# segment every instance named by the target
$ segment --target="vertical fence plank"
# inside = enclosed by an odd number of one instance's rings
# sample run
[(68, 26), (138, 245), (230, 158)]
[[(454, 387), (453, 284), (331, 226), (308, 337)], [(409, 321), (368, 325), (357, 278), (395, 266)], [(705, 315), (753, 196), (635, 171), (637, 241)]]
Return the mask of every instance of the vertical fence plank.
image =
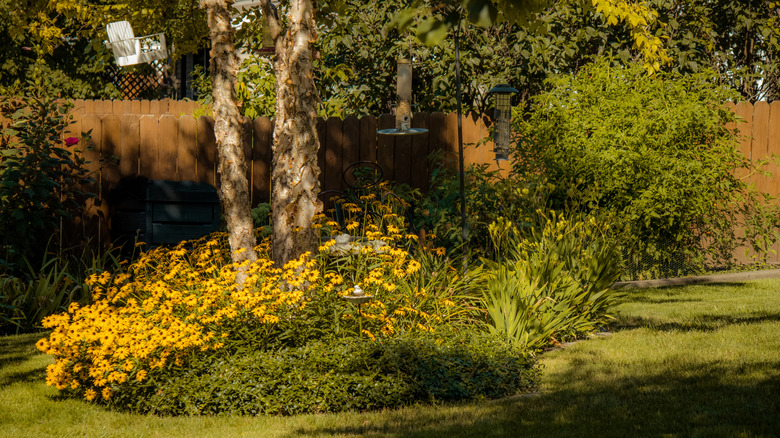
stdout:
[(102, 165), (100, 191), (96, 205), (101, 220), (100, 225), (100, 229), (101, 241), (106, 241), (110, 238), (108, 234), (111, 224), (109, 215), (110, 211), (107, 200), (110, 192), (118, 183), (120, 178), (119, 164), (117, 158), (121, 159), (121, 120), (119, 116), (115, 114), (110, 114), (103, 117), (102, 121), (101, 154), (101, 159)]
[(102, 144), (102, 121), (99, 115), (93, 114), (86, 114), (82, 120), (82, 130), (86, 132), (91, 132), (91, 137), (84, 146), (84, 155), (87, 162), (85, 166), (94, 182), (83, 187), (83, 190), (97, 195), (97, 197), (88, 199), (85, 203), (85, 207), (82, 214), (82, 219), (86, 235), (96, 238), (98, 247), (107, 241), (103, 236), (106, 226), (101, 217), (99, 209), (101, 205), (102, 197), (100, 193), (101, 181), (101, 163), (100, 163)]
[(124, 110), (126, 100), (122, 99), (123, 100), (112, 100), (111, 102), (111, 106), (110, 113), (116, 115), (120, 115), (124, 113), (125, 113), (125, 108)]
[(325, 160), (327, 145), (327, 126), (326, 121), (319, 116), (316, 121), (316, 129), (320, 145), (318, 151), (318, 156), (317, 161), (320, 172), (319, 179), (321, 187), (321, 191), (325, 190), (325, 185), (326, 171)]
[(412, 149), (412, 135), (401, 135), (395, 137), (395, 152), (393, 162), (393, 167), (392, 180), (399, 183), (411, 185), (411, 176), (412, 160), (415, 159)]
[(484, 143), (480, 144), (487, 136), (489, 119), (485, 116), (472, 113), (464, 120), (464, 143), (468, 144), (465, 154), (467, 156), (466, 163), (466, 167), (477, 164), (488, 164), (488, 170), (497, 170), (497, 166), (495, 162), (493, 148)]
[(142, 114), (149, 114), (150, 112), (150, 101), (148, 100), (141, 100), (139, 104), (139, 113)]
[[(770, 113), (770, 105), (766, 102), (761, 101), (753, 103), (753, 110), (752, 135), (753, 139), (751, 149), (754, 160), (761, 160), (767, 158), (768, 151), (768, 137)], [(773, 182), (771, 177), (761, 175), (757, 175), (757, 186), (760, 191), (764, 192), (768, 192), (772, 189)], [(771, 163), (764, 169), (775, 174), (777, 170), (776, 166)]]
[(428, 165), (430, 136), (429, 117), (428, 113), (418, 113), (413, 114), (412, 127), (416, 128), (429, 129), (429, 133), (419, 134), (412, 136), (412, 146), (411, 175), (410, 183), (411, 187), (426, 190), (429, 182)]
[(753, 108), (751, 102), (739, 102), (736, 106), (736, 115), (742, 120), (737, 122), (737, 128), (739, 132), (741, 145), (743, 151), (747, 157), (751, 159), (753, 158), (751, 149), (752, 125)]
[(138, 102), (137, 101), (131, 100), (124, 100), (122, 101), (121, 102), (121, 107), (120, 105), (121, 112), (117, 113), (116, 114), (120, 116), (127, 114), (133, 114), (134, 112), (134, 102)]
[(445, 116), (444, 133), (444, 163), (447, 168), (458, 170), (459, 156), (459, 149), (457, 125), (457, 113), (450, 113)]
[(176, 117), (170, 114), (165, 114), (159, 118), (159, 127), (158, 148), (159, 152), (158, 159), (158, 171), (163, 177), (160, 179), (173, 180), (179, 180), (178, 175), (177, 159), (178, 153), (178, 121)]
[(197, 181), (208, 183), (217, 188), (216, 173), (216, 140), (214, 134), (214, 121), (213, 117), (208, 116), (198, 117), (198, 123), (197, 140), (198, 144), (197, 167)]
[(74, 118), (79, 117), (86, 113), (85, 108), (85, 101), (81, 99), (70, 100), (72, 107), (69, 112)]
[(101, 157), (103, 165), (102, 174), (102, 189), (103, 195), (107, 194), (110, 189), (114, 187), (119, 180), (120, 175), (118, 163), (116, 161), (117, 157), (121, 159), (121, 120), (119, 116), (114, 114), (106, 115), (102, 120), (102, 146)]
[(359, 159), (365, 161), (376, 162), (377, 135), (377, 119), (373, 116), (363, 116), (360, 120), (360, 146)]
[[(767, 149), (770, 154), (776, 154), (780, 155), (780, 99), (771, 103), (770, 107), (767, 140)], [(769, 193), (776, 195), (780, 194), (780, 169), (777, 169), (770, 192)]]
[(159, 100), (151, 100), (149, 103), (149, 108), (148, 113), (150, 114), (159, 116), (162, 112), (160, 108), (161, 108), (161, 104)]
[[(382, 168), (384, 180), (392, 180), (394, 173), (395, 140), (395, 136), (389, 135), (378, 135), (377, 139), (376, 160), (377, 164)], [(378, 120), (378, 130), (387, 129), (391, 129), (395, 127), (395, 119), (393, 115), (389, 114), (381, 114)]]
[(197, 140), (197, 122), (191, 115), (185, 115), (178, 119), (178, 167), (179, 177), (181, 181), (197, 181), (197, 151), (198, 147)]
[(84, 114), (94, 114), (95, 112), (95, 101), (90, 99), (91, 100), (85, 100), (83, 101), (84, 109)]
[[(360, 120), (354, 116), (349, 116), (344, 119), (342, 127), (342, 161), (341, 172), (342, 176), (344, 173), (350, 165), (359, 161), (360, 159)], [(342, 177), (342, 190), (347, 188)]]
[(158, 134), (158, 115), (147, 114), (140, 117), (139, 123), (140, 137), (139, 160), (139, 176), (151, 179), (160, 179), (161, 175), (157, 174), (159, 132)]
[(259, 117), (254, 120), (253, 132), (254, 138), (251, 164), (252, 168), (252, 205), (255, 206), (260, 203), (270, 202), (270, 172), (272, 157), (272, 146), (273, 124), (269, 118), (265, 117)]
[(140, 116), (133, 114), (127, 114), (120, 117), (121, 127), (121, 131), (119, 159), (119, 179), (137, 177), (139, 169), (140, 147)]
[(342, 120), (335, 117), (329, 117), (326, 122), (326, 143), (324, 167), (325, 167), (325, 174), (323, 186), (323, 190), (342, 190), (342, 159), (342, 151), (341, 147), (343, 135), (342, 134)]
[(242, 140), (244, 156), (245, 176), (247, 180), (248, 195), (251, 207), (252, 195), (252, 186), (253, 188), (252, 175), (253, 171), (251, 163), (252, 163), (253, 121), (253, 120), (245, 116), (242, 121), (243, 133)]
[(429, 119), (429, 152), (434, 158), (429, 165), (429, 175), (435, 167), (441, 164), (444, 158), (445, 144), (446, 115), (441, 112), (433, 112)]
[(139, 100), (134, 100), (131, 102), (130, 113), (133, 114), (140, 114), (141, 112), (141, 101)]

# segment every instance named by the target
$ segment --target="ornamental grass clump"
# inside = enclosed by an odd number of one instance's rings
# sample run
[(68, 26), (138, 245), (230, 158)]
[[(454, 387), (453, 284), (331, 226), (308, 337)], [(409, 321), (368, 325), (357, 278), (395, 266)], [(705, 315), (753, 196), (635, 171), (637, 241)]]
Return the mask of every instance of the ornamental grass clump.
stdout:
[(579, 220), (551, 210), (548, 214), (538, 209), (538, 227), (523, 237), (511, 221), (501, 218), (488, 227), (496, 253), (505, 255), (499, 262), (483, 260), (490, 269), (485, 272), (486, 285), (483, 301), (489, 320), (489, 330), (522, 348), (536, 350), (592, 332), (605, 324), (611, 319), (610, 313), (622, 295), (611, 287), (621, 274), (620, 249), (609, 236), (609, 226), (593, 219)]

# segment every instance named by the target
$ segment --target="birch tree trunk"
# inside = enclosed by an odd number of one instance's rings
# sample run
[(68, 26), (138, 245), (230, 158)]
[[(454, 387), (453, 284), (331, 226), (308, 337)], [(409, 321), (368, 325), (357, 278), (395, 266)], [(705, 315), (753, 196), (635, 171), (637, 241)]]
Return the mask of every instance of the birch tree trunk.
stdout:
[[(218, 154), (218, 172), (220, 176), (220, 197), (227, 225), (232, 260), (237, 263), (247, 260), (254, 261), (257, 257), (254, 247), (256, 243), (253, 231), (253, 222), (251, 217), (249, 189), (247, 177), (247, 166), (243, 150), (243, 117), (240, 113), (235, 93), (238, 63), (234, 45), (234, 30), (231, 26), (231, 19), (228, 0), (201, 0), (201, 7), (206, 10), (211, 42), (211, 73), (213, 92), (213, 106)], [(243, 285), (244, 275), (240, 272), (237, 278), (239, 286)]]
[(316, 110), (319, 103), (319, 97), (312, 77), (313, 63), (312, 45), (317, 37), (314, 16), (315, 12), (312, 0), (291, 0), (288, 25), (284, 30), (275, 10), (268, 0), (262, 0), (261, 4), (275, 42), (276, 60), (275, 64), (277, 108), (274, 130), (271, 203), (273, 227), (272, 244), (272, 258), (278, 267), (308, 251), (315, 252), (318, 245), (318, 235), (312, 225), (312, 218), (322, 205), (318, 199), (320, 170), (317, 163), (319, 141), (316, 130)]

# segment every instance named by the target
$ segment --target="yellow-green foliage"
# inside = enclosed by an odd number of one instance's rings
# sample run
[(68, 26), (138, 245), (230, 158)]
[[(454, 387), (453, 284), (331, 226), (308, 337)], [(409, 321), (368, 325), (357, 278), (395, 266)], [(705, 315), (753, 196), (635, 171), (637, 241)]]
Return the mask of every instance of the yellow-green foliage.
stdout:
[[(463, 315), (465, 306), (456, 303), (457, 285), (463, 283), (451, 269), (440, 269), (437, 282), (425, 281), (420, 262), (398, 244), (415, 240), (401, 232), (394, 214), (379, 216), (378, 225), (367, 219), (362, 222), (368, 238), (385, 243), (381, 246), (355, 244), (345, 251), (334, 251), (334, 240), (324, 242), (318, 255), (306, 254), (279, 269), (264, 255), (255, 262), (231, 263), (225, 235), (219, 234), (170, 249), (158, 248), (145, 253), (122, 273), (93, 275), (88, 282), (92, 290), (92, 304), (82, 307), (72, 303), (67, 312), (47, 318), (43, 324), (53, 332), (37, 344), (38, 349), (56, 358), (47, 370), (47, 384), (89, 399), (110, 400), (114, 392), (184, 365), (190, 355), (207, 354), (235, 347), (264, 335), (294, 330), (301, 320), (320, 325), (318, 333), (333, 331), (336, 326), (341, 336), (366, 336), (371, 339), (416, 330), (434, 331), (434, 327)], [(360, 284), (374, 299), (360, 308), (338, 298), (351, 292), (355, 284)], [(240, 268), (249, 274), (242, 290), (236, 286), (235, 276)], [(428, 261), (432, 257), (425, 248), (418, 248), (417, 255)], [(265, 242), (256, 248), (259, 254), (266, 254), (269, 242)], [(352, 207), (352, 215), (361, 214)]]

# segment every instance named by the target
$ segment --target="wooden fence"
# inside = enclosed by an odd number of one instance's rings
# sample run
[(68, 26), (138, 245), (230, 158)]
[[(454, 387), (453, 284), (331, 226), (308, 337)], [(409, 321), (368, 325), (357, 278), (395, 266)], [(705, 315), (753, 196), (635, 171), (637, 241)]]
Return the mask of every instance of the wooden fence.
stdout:
[[(737, 125), (742, 138), (741, 146), (745, 155), (752, 160), (762, 160), (773, 154), (780, 154), (780, 101), (775, 101), (771, 103), (759, 102), (753, 104), (746, 102), (741, 102), (727, 106), (745, 121)], [(780, 167), (771, 161), (763, 168), (772, 173), (775, 177), (756, 175), (752, 176), (750, 180), (761, 191), (777, 197), (780, 193)]]
[[(213, 118), (206, 116), (195, 118), (183, 111), (184, 115), (154, 112), (154, 101), (150, 102), (147, 114), (133, 111), (143, 109), (143, 101), (75, 101), (74, 120), (66, 136), (91, 131), (91, 147), (86, 156), (99, 183), (100, 193), (104, 196), (123, 178), (145, 177), (151, 179), (190, 180), (218, 186), (216, 146), (213, 130)], [(453, 113), (416, 113), (413, 118), (413, 127), (430, 129), (428, 133), (411, 136), (377, 136), (377, 130), (394, 127), (395, 121), (391, 115), (357, 117), (317, 119), (317, 129), (321, 143), (318, 157), (322, 190), (342, 190), (346, 188), (342, 176), (349, 165), (358, 161), (376, 162), (383, 169), (384, 178), (407, 184), (426, 191), (433, 165), (427, 158), (438, 150), (449, 167), (457, 164), (457, 116)], [(246, 122), (245, 151), (249, 166), (248, 178), (252, 187), (252, 203), (267, 202), (270, 196), (270, 177), (272, 121), (264, 116)], [(490, 143), (476, 148), (477, 142), (488, 136), (490, 119), (469, 114), (463, 118), (464, 157), (466, 164), (487, 163), (496, 168)], [(113, 111), (106, 114), (96, 113), (100, 105)], [(128, 112), (122, 110), (129, 102), (135, 107)], [(188, 105), (179, 105), (178, 109), (186, 109)], [(171, 100), (169, 109), (177, 105)]]
[[(92, 130), (92, 144), (87, 156), (97, 181), (92, 190), (100, 194), (97, 200), (88, 202), (87, 217), (100, 217), (98, 227), (105, 231), (110, 212), (104, 199), (122, 178), (146, 177), (152, 179), (189, 180), (219, 185), (216, 167), (217, 160), (212, 117), (192, 117), (198, 103), (165, 100), (160, 101), (74, 101), (74, 122), (66, 136), (72, 136)], [(321, 144), (319, 156), (321, 190), (342, 190), (346, 187), (341, 175), (349, 165), (357, 161), (375, 161), (383, 168), (385, 179), (406, 183), (415, 188), (427, 189), (432, 169), (427, 157), (438, 150), (448, 167), (457, 168), (457, 118), (455, 113), (416, 113), (411, 126), (430, 130), (427, 134), (411, 136), (377, 136), (377, 130), (394, 127), (394, 119), (391, 115), (321, 119), (316, 122)], [(770, 104), (766, 102), (730, 104), (729, 108), (745, 121), (737, 125), (742, 137), (741, 147), (747, 157), (753, 160), (762, 160), (770, 154), (780, 154), (780, 100)], [(272, 121), (262, 117), (247, 122), (245, 150), (249, 166), (247, 175), (252, 188), (252, 203), (267, 202), (270, 196), (270, 177)], [(491, 143), (475, 147), (477, 142), (488, 136), (490, 121), (486, 116), (469, 115), (463, 118), (464, 157), (466, 165), (486, 163), (496, 170)], [(780, 195), (780, 179), (753, 174), (749, 180), (761, 190), (771, 195)], [(780, 166), (770, 163), (764, 168), (780, 177)], [(741, 261), (748, 261), (742, 249), (734, 253)], [(769, 262), (780, 263), (780, 255), (770, 254)], [(780, 244), (775, 250), (780, 254)]]

